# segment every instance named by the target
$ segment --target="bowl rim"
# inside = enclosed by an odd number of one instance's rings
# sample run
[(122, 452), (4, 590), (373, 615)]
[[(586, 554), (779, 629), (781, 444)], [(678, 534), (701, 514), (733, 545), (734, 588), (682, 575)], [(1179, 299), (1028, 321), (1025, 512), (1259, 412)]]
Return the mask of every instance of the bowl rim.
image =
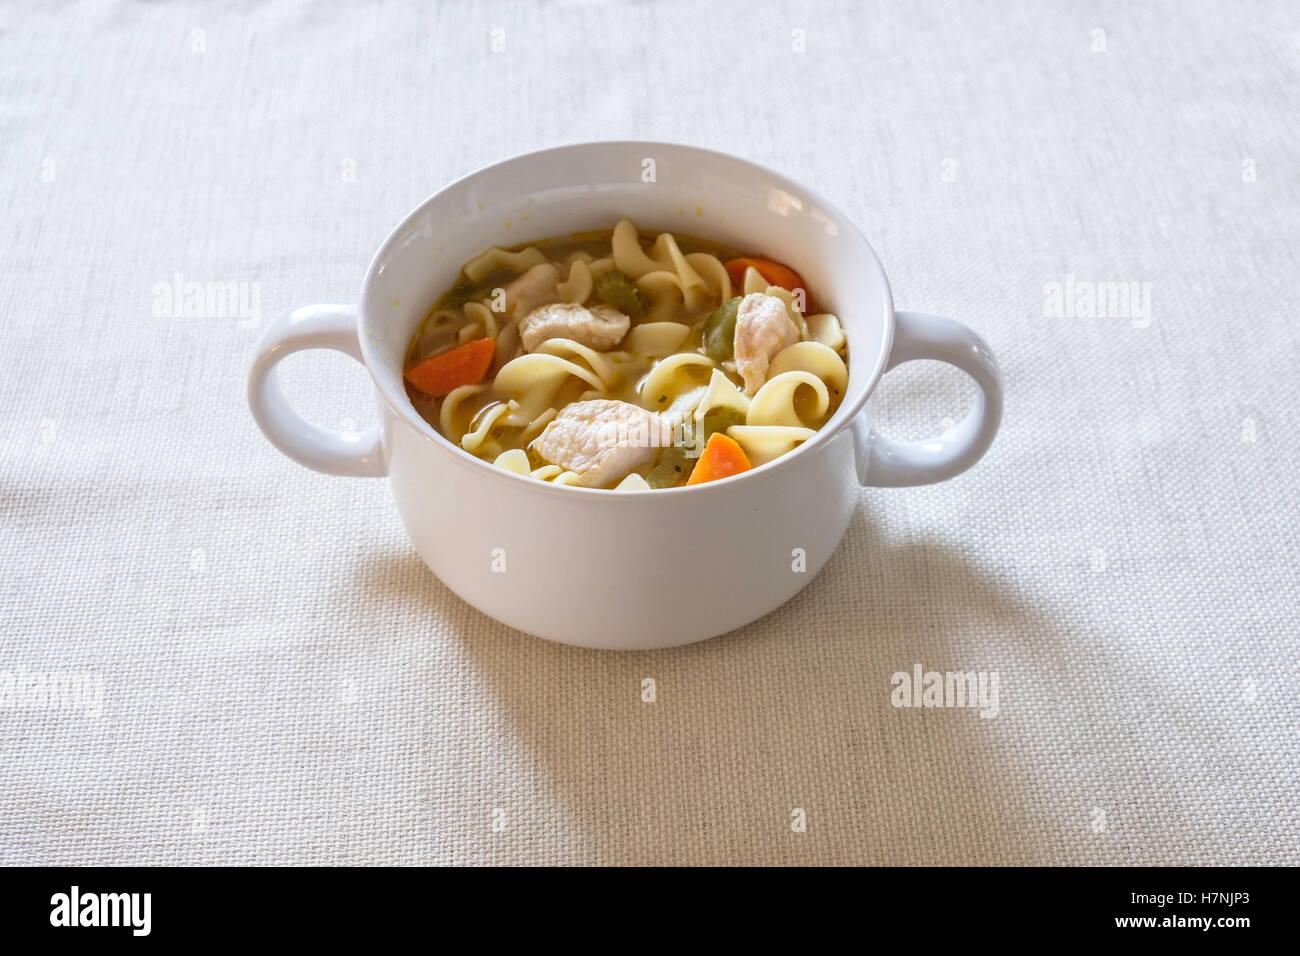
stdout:
[[(771, 475), (822, 446), (847, 428), (859, 417), (885, 371), (892, 350), (896, 323), (891, 287), (878, 255), (856, 223), (818, 192), (767, 166), (718, 150), (683, 143), (641, 140), (595, 140), (562, 144), (521, 153), (477, 167), (445, 185), (421, 201), (396, 223), (371, 259), (364, 276), (358, 310), (358, 335), (363, 362), (376, 390), (390, 411), (423, 439), (462, 464), (481, 469), (480, 474), (519, 480), (521, 489), (562, 495), (574, 502), (574, 493), (588, 495), (590, 500), (671, 500), (674, 495), (716, 493), (735, 482)], [(375, 374), (375, 367), (385, 365), (375, 353), (377, 349), (366, 330), (369, 323), (367, 306), (384, 263), (411, 223), (445, 194), (489, 172), (514, 163), (596, 147), (644, 150), (669, 149), (710, 156), (750, 169), (776, 181), (780, 187), (805, 196), (834, 212), (861, 244), (878, 275), (885, 297), (881, 346), (866, 381), (851, 404), (842, 404), (835, 414), (844, 416), (833, 428), (827, 424), (793, 450), (747, 472), (704, 483), (657, 489), (590, 488), (576, 485), (557, 485), (505, 470), (458, 447), (423, 419), (403, 393), (399, 403)], [(858, 391), (854, 382), (850, 384), (851, 391)]]

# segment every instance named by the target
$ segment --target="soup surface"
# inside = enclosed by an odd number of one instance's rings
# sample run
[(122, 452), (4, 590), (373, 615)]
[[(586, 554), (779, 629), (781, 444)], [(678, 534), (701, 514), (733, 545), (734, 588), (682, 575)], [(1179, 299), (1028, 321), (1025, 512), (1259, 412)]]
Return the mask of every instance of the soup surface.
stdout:
[(406, 390), (415, 408), (441, 434), (468, 452), (506, 470), (556, 484), (639, 490), (696, 484), (740, 474), (790, 452), (824, 425), (839, 405), (847, 387), (847, 341), (837, 317), (819, 310), (800, 276), (783, 264), (681, 235), (644, 236), (625, 218), (613, 230), (488, 250), (465, 264), (457, 283), (434, 303), (411, 341), (405, 365)]

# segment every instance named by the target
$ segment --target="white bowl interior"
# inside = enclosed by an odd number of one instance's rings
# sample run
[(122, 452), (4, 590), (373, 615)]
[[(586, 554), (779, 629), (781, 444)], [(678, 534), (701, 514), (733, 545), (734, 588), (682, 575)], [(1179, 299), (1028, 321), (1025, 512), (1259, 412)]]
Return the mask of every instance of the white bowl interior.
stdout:
[[(840, 408), (813, 442), (832, 434), (860, 409), (883, 371), (892, 333), (892, 305), (886, 278), (872, 250), (857, 228), (817, 195), (764, 168), (722, 154), (680, 145), (634, 142), (608, 142), (563, 147), (518, 157), (472, 173), (430, 198), (400, 224), (375, 257), (366, 278), (360, 309), (361, 346), (379, 389), (397, 412), (440, 442), (446, 442), (413, 410), (400, 377), (408, 343), (433, 301), (455, 281), (464, 262), (491, 246), (508, 246), (590, 230), (611, 229), (620, 217), (630, 217), (644, 234), (668, 231), (702, 238), (784, 262), (803, 275), (823, 310), (834, 312), (845, 326), (849, 344), (849, 390)], [(642, 179), (652, 169), (653, 182)]]

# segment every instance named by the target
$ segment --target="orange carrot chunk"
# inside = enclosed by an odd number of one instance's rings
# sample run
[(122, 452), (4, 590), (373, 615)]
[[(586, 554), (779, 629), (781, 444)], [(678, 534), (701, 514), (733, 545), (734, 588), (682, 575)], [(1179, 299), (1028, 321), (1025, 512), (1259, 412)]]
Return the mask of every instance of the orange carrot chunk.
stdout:
[(816, 307), (810, 291), (799, 274), (783, 264), (763, 258), (737, 258), (727, 262), (725, 267), (733, 284), (738, 287), (742, 285), (747, 268), (753, 267), (771, 285), (779, 286), (793, 293), (799, 289), (803, 289), (805, 306), (802, 314), (815, 314), (819, 311)]
[(431, 397), (443, 397), (460, 386), (477, 383), (484, 378), (494, 358), (496, 342), (494, 338), (480, 338), (425, 359), (405, 371), (405, 379), (415, 389)]
[(750, 470), (752, 466), (740, 445), (722, 432), (715, 432), (710, 437), (687, 482), (691, 485), (724, 478)]

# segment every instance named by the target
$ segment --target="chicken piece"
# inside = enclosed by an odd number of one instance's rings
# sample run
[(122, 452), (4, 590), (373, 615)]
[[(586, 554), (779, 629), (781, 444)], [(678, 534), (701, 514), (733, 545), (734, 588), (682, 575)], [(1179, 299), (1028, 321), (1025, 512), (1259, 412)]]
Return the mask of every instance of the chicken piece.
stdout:
[(576, 304), (561, 303), (542, 306), (528, 313), (519, 323), (522, 342), (526, 351), (533, 352), (546, 340), (557, 338), (569, 339), (598, 351), (604, 351), (618, 344), (630, 328), (630, 318), (612, 307), (599, 305), (589, 308)]
[(777, 353), (800, 339), (799, 328), (790, 317), (783, 300), (760, 292), (744, 296), (738, 307), (734, 341), (734, 353), (737, 369), (745, 384), (745, 393), (752, 397), (766, 381), (770, 362)]
[(540, 306), (550, 303), (562, 301), (556, 286), (560, 278), (559, 268), (549, 262), (539, 264), (529, 269), (505, 286), (506, 314), (514, 318), (527, 315)]
[(546, 460), (579, 474), (578, 484), (587, 487), (607, 487), (621, 480), (634, 471), (650, 463), (659, 449), (672, 444), (673, 430), (658, 414), (622, 401), (598, 399), (573, 403), (563, 408), (532, 444), (532, 448)]

